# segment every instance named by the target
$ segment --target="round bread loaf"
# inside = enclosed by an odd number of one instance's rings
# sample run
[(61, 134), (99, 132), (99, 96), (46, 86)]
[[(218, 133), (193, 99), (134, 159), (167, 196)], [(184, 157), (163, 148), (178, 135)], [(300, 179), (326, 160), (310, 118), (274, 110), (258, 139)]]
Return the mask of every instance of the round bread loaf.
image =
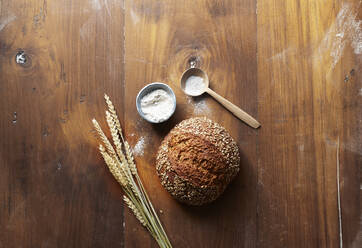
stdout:
[(175, 126), (165, 138), (159, 148), (156, 161), (156, 168), (162, 184), (171, 195), (181, 202), (191, 205), (202, 205), (213, 201), (224, 192), (226, 187), (239, 171), (240, 157), (238, 147), (236, 143), (225, 129), (218, 124), (206, 118), (197, 117), (185, 120)]

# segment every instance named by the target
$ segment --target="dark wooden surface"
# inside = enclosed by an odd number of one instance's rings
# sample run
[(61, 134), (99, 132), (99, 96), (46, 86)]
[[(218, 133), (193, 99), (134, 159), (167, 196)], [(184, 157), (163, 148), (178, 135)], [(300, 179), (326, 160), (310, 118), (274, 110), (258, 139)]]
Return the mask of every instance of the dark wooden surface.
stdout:
[[(362, 247), (361, 175), (362, 155), (361, 4), (357, 1), (289, 1), (267, 0), (192, 1), (110, 0), (49, 1), (45, 0), (0, 0), (0, 248), (17, 247), (157, 247), (155, 243), (121, 201), (120, 188), (107, 170), (97, 151), (97, 142), (90, 121), (95, 116), (105, 128), (103, 94), (108, 93), (116, 106), (129, 141), (134, 149), (141, 176), (174, 247), (343, 247)], [(183, 206), (172, 199), (159, 183), (154, 167), (156, 151), (162, 139), (175, 124), (187, 117), (205, 115), (225, 126), (237, 141), (241, 151), (241, 171), (222, 197), (211, 205), (199, 208)], [(262, 125), (261, 129), (253, 130), (238, 120), (208, 96), (192, 99), (185, 96), (179, 88), (179, 79), (192, 60), (209, 74), (211, 88), (257, 118)], [(176, 113), (165, 125), (150, 125), (138, 116), (135, 105), (135, 96), (144, 85), (156, 81), (166, 82), (175, 90), (178, 103)], [(26, 64), (17, 64), (15, 57), (22, 50), (26, 55)]]

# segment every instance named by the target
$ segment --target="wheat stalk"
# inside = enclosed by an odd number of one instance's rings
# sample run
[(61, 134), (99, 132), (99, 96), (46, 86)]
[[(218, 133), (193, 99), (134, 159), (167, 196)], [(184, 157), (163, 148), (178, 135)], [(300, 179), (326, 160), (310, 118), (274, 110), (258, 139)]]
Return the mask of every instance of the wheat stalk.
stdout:
[(94, 118), (92, 121), (94, 126), (103, 144), (99, 146), (99, 150), (107, 166), (114, 177), (121, 186), (124, 192), (123, 199), (124, 201), (139, 221), (150, 233), (155, 239), (159, 246), (163, 248), (170, 248), (172, 246), (152, 204), (149, 198), (138, 174), (136, 165), (133, 156), (132, 151), (127, 141), (125, 141), (120, 123), (114, 106), (109, 97), (106, 95), (104, 96), (108, 109), (106, 112), (106, 119), (112, 138), (114, 147), (104, 133), (99, 124)]

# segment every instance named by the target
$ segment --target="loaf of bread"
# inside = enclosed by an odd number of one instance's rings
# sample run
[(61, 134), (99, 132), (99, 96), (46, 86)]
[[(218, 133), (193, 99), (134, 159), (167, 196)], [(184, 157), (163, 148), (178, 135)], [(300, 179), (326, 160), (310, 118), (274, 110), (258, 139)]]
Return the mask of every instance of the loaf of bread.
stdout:
[(191, 205), (199, 206), (213, 201), (224, 192), (226, 187), (239, 171), (240, 157), (238, 147), (236, 143), (225, 129), (218, 124), (206, 118), (197, 117), (185, 120), (175, 126), (165, 138), (159, 148), (156, 161), (156, 167), (161, 183), (172, 196), (181, 202)]

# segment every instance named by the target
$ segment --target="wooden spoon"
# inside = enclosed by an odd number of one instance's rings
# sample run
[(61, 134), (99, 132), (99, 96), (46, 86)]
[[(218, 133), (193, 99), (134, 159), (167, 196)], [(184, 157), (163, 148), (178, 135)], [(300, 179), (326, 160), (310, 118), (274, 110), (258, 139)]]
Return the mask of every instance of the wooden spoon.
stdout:
[[(181, 81), (181, 88), (187, 95), (192, 96), (199, 96), (206, 92), (219, 102), (221, 104), (238, 118), (243, 121), (250, 126), (254, 128), (260, 127), (260, 123), (251, 116), (235, 105), (209, 88), (209, 80), (207, 74), (202, 70), (198, 68), (191, 67), (182, 74)], [(201, 87), (194, 92), (187, 92), (186, 87), (186, 83), (187, 79), (192, 76), (202, 77), (203, 81), (203, 87)]]

